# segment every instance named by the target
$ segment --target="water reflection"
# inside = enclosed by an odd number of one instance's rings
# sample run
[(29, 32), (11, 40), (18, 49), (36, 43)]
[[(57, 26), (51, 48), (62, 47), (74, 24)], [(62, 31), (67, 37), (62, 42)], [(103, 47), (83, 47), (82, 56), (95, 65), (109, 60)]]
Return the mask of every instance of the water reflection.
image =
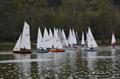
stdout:
[(109, 51), (88, 51), (89, 52), (83, 51), (69, 51), (62, 53), (42, 53), (24, 54), (10, 54), (12, 55), (4, 54), (0, 54), (0, 58), (5, 60), (1, 60), (0, 63), (0, 78), (7, 79), (12, 75), (11, 74), (15, 75), (9, 78), (14, 79), (120, 79), (120, 55), (119, 50), (113, 49), (109, 49)]
[(112, 69), (114, 74), (110, 77), (115, 78), (115, 75), (113, 75), (117, 72), (113, 71), (116, 69), (116, 62), (117, 60), (115, 55), (116, 53), (116, 49), (111, 49), (111, 56), (115, 57), (111, 59), (112, 64), (112, 68), (114, 69)]
[(64, 72), (64, 68), (66, 61), (66, 53), (53, 53), (54, 57), (53, 56), (54, 61), (53, 62), (54, 66), (53, 67), (54, 75), (55, 79), (62, 78), (64, 77), (63, 72)]
[[(30, 78), (31, 72), (31, 64), (30, 63), (32, 62), (29, 61), (25, 62), (21, 62), (17, 63), (18, 70), (17, 68), (18, 72), (18, 74), (19, 78), (26, 79)], [(14, 54), (15, 58), (15, 60), (26, 60), (31, 59), (31, 54)]]
[[(53, 69), (52, 70), (53, 65), (52, 61), (38, 61), (38, 75), (39, 79), (52, 78), (53, 76), (52, 72), (53, 73), (52, 71)], [(45, 59), (53, 59), (53, 54), (49, 53), (43, 53), (41, 54), (37, 54), (37, 58), (40, 59), (44, 60)]]
[(86, 51), (87, 62), (87, 66), (89, 70), (94, 70), (94, 65), (96, 60), (97, 61), (96, 57), (97, 55), (97, 51), (88, 51), (87, 53)]
[(71, 76), (70, 74), (71, 78), (73, 74), (76, 70), (76, 61), (77, 57), (75, 56), (77, 56), (77, 52), (73, 51), (74, 52), (69, 53), (69, 61), (70, 59), (69, 64), (71, 71), (70, 69)]

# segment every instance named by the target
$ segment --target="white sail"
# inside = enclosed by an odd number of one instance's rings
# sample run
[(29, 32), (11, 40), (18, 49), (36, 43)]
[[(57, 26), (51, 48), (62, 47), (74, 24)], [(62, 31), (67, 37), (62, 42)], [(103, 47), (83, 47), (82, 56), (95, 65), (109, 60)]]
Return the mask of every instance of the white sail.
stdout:
[(77, 40), (76, 35), (74, 29), (72, 31), (73, 40), (73, 44), (77, 44)]
[(55, 29), (54, 27), (54, 48), (63, 48), (63, 47), (59, 38), (58, 33), (58, 29)]
[(58, 35), (61, 42), (63, 46), (66, 46), (65, 39), (64, 34), (63, 36), (63, 31), (60, 29), (58, 29)]
[(82, 34), (81, 45), (85, 45), (85, 43), (84, 32), (82, 32)]
[(20, 35), (18, 40), (13, 50), (14, 51), (20, 51), (20, 47), (21, 39), (21, 35)]
[(38, 32), (37, 41), (37, 48), (39, 49), (43, 48), (43, 41), (42, 34), (40, 28), (38, 28)]
[(97, 47), (97, 43), (96, 42), (90, 29), (89, 27), (88, 29), (87, 40), (88, 44), (87, 42), (88, 47)]
[(86, 44), (88, 47), (88, 33), (86, 31)]
[(22, 34), (21, 43), (21, 48), (26, 49), (31, 49), (30, 38), (30, 31), (29, 26), (25, 21)]
[(116, 42), (115, 36), (113, 32), (112, 37), (111, 44), (115, 44)]
[(68, 43), (64, 30), (62, 29), (63, 40), (65, 44), (65, 46), (68, 46)]
[(49, 29), (49, 39), (50, 39), (49, 43), (49, 47), (52, 48), (53, 46), (53, 34), (51, 29)]
[(49, 48), (49, 39), (50, 41), (49, 36), (47, 29), (45, 27), (44, 32), (43, 38), (44, 44), (43, 48), (45, 48), (43, 49)]
[(69, 31), (68, 44), (72, 47), (74, 43), (74, 39), (71, 29)]

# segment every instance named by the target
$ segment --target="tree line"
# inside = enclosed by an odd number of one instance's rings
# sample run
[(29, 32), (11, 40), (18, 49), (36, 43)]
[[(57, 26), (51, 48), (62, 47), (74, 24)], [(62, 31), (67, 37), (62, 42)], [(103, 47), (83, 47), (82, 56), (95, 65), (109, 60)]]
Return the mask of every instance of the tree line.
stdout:
[(96, 39), (99, 40), (103, 41), (110, 40), (111, 38), (111, 33), (114, 32), (119, 41), (120, 37), (120, 14), (118, 6), (119, 4), (119, 0), (0, 0), (0, 41), (3, 42), (15, 42), (20, 34), (22, 30), (24, 22), (25, 21), (30, 25), (31, 35), (32, 42), (33, 41), (35, 41), (37, 36), (37, 30), (39, 26), (42, 30), (42, 33), (45, 27), (50, 28), (56, 27), (64, 29), (68, 37), (69, 28), (73, 28), (78, 32), (79, 38), (81, 38), (81, 34), (83, 30), (86, 31), (88, 26), (92, 28), (91, 29)]

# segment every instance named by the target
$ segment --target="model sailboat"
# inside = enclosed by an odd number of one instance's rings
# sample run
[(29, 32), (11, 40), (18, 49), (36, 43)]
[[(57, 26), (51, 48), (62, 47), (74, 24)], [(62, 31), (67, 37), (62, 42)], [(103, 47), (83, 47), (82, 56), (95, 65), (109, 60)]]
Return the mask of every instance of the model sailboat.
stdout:
[(40, 28), (38, 28), (38, 32), (37, 43), (37, 52), (42, 53), (47, 53), (49, 51), (47, 50), (46, 50), (45, 46), (45, 42), (42, 36), (42, 34)]
[(49, 53), (50, 52), (64, 52), (65, 50), (64, 51), (63, 46), (59, 37), (58, 33), (58, 29), (55, 29), (54, 27), (54, 34), (53, 45), (53, 49), (50, 49)]
[(69, 47), (71, 47), (71, 48), (75, 46), (73, 45), (75, 45), (77, 41), (76, 42), (76, 37), (74, 31), (73, 32), (70, 28), (69, 32), (68, 43)]
[(29, 26), (25, 21), (22, 34), (20, 34), (19, 38), (13, 50), (14, 53), (31, 53), (32, 51), (31, 50), (30, 37), (30, 31)]
[(112, 37), (111, 44), (114, 49), (116, 45), (116, 41), (114, 33), (112, 33)]
[(86, 34), (87, 42), (87, 48), (84, 50), (89, 51), (96, 51), (98, 46), (95, 40), (91, 31), (90, 26), (88, 29), (88, 33)]
[(74, 29), (72, 31), (70, 28), (69, 32), (68, 41), (68, 49), (70, 50), (74, 50), (76, 48), (77, 44), (77, 40), (76, 35)]

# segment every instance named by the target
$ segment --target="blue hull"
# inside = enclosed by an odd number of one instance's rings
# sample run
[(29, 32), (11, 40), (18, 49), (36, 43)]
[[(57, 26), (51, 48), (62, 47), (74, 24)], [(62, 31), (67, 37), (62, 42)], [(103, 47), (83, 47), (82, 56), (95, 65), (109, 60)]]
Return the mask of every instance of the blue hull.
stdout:
[(42, 49), (37, 49), (36, 52), (39, 53), (48, 53), (49, 50), (47, 48), (46, 50)]
[(83, 50), (87, 51), (98, 51), (98, 49), (96, 48), (88, 48)]

